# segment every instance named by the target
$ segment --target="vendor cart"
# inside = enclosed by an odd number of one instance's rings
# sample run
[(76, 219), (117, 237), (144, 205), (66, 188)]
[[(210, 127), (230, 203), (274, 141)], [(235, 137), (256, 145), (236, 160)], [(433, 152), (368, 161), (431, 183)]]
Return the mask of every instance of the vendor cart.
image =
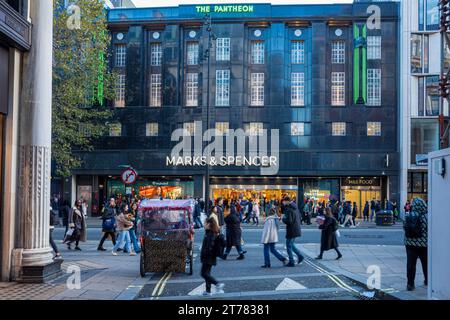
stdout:
[(193, 246), (194, 226), (192, 217), (194, 206), (194, 200), (174, 200), (144, 199), (139, 206), (139, 211), (137, 229), (141, 245), (140, 262), (140, 274), (143, 278), (147, 272), (176, 272), (193, 274)]

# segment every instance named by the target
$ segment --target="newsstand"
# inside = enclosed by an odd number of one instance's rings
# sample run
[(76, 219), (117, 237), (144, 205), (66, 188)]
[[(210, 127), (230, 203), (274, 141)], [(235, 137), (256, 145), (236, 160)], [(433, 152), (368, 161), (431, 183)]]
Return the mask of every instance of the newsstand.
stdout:
[(392, 226), (394, 223), (393, 211), (389, 210), (383, 210), (385, 211), (380, 211), (377, 213), (376, 214), (376, 225), (379, 226)]

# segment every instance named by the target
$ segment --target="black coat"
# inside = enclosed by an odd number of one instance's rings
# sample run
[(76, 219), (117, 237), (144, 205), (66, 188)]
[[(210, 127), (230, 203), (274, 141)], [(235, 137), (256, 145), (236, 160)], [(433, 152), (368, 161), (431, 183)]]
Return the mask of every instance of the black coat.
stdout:
[(226, 230), (226, 237), (227, 245), (228, 247), (237, 246), (241, 245), (241, 241), (242, 233), (240, 219), (239, 215), (233, 207), (232, 207), (229, 215), (225, 218)]
[[(108, 219), (114, 219), (114, 222), (117, 212), (117, 211), (116, 207), (105, 206), (104, 211), (101, 218), (103, 221), (103, 222)], [(102, 232), (115, 232), (115, 227), (106, 229), (102, 227)]]
[(220, 227), (224, 225), (225, 224), (224, 217), (224, 211), (222, 207), (221, 206), (217, 206), (217, 213), (219, 225)]
[(283, 222), (286, 224), (286, 239), (290, 239), (294, 238), (302, 236), (301, 235), (301, 220), (299, 211), (297, 206), (295, 203), (291, 203), (285, 207), (284, 214)]
[(217, 237), (211, 230), (207, 230), (205, 233), (202, 245), (200, 257), (203, 264), (214, 265), (216, 265), (216, 258), (215, 241)]
[(318, 227), (322, 229), (321, 240), (321, 251), (327, 251), (333, 249), (338, 248), (338, 244), (337, 240), (336, 233), (333, 228), (334, 224), (338, 223), (334, 217), (325, 217), (325, 220), (323, 224)]

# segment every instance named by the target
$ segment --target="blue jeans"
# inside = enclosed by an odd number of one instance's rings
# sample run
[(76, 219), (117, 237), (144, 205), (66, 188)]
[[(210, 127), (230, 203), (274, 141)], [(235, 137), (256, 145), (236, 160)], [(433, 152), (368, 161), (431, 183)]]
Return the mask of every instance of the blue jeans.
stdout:
[(129, 230), (131, 242), (133, 245), (134, 250), (137, 254), (138, 253), (141, 251), (140, 248), (139, 242), (138, 242), (136, 234), (134, 229)]
[(286, 239), (286, 244), (287, 252), (289, 257), (289, 261), (290, 263), (294, 263), (293, 252), (296, 254), (299, 260), (300, 261), (304, 259), (297, 247), (295, 245), (295, 238), (290, 238), (292, 239)]
[(376, 213), (376, 209), (371, 209), (370, 221), (372, 221)]
[(116, 244), (113, 248), (113, 251), (117, 251), (117, 249), (123, 247), (122, 242), (125, 242), (125, 251), (131, 252), (130, 244), (130, 235), (129, 231), (119, 231), (118, 240), (117, 238)]
[(277, 251), (275, 247), (275, 243), (267, 243), (269, 244), (264, 244), (264, 257), (265, 265), (268, 266), (270, 265), (270, 258), (269, 251), (278, 259), (282, 262), (286, 260), (286, 258)]
[(195, 216), (194, 219), (194, 223), (196, 224), (198, 228), (202, 228), (203, 226), (203, 225), (201, 221), (200, 216)]
[[(238, 250), (238, 254), (242, 254), (243, 250), (241, 245), (237, 245), (236, 247), (235, 245), (237, 252)], [(231, 252), (232, 246), (227, 246), (225, 253), (227, 255)]]

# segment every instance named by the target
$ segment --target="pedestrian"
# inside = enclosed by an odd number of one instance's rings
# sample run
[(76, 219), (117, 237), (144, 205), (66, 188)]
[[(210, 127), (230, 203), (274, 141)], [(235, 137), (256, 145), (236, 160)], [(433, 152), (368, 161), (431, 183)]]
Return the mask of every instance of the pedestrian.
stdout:
[[(71, 214), (71, 209), (70, 204), (68, 200), (64, 200), (61, 207), (60, 206), (60, 210), (62, 218), (63, 226), (65, 227), (64, 238), (67, 233), (69, 226), (69, 221), (68, 223), (70, 212)], [(63, 239), (62, 243), (64, 243), (65, 240)]]
[(247, 203), (247, 213), (245, 221), (246, 223), (250, 223), (251, 218), (252, 220), (253, 210), (253, 204), (252, 199), (249, 199)]
[(345, 227), (348, 222), (350, 222), (350, 226), (351, 228), (355, 228), (355, 226), (353, 223), (351, 211), (351, 207), (349, 202), (345, 202), (343, 205), (343, 212), (345, 217), (344, 221), (341, 225), (341, 227)]
[(428, 246), (428, 211), (426, 202), (420, 198), (414, 198), (411, 207), (411, 212), (408, 212), (405, 216), (404, 228), (405, 232), (405, 243), (407, 258), (407, 290), (412, 292), (415, 288), (415, 282), (417, 259), (420, 259), (425, 280), (423, 285), (427, 286), (428, 282), (427, 264), (428, 252), (427, 248)]
[(129, 230), (131, 243), (132, 243), (133, 247), (135, 253), (139, 254), (141, 251), (138, 239), (136, 234), (138, 219), (138, 204), (134, 201), (131, 206), (131, 210), (129, 210), (128, 216), (130, 221), (133, 223), (133, 227)]
[(193, 216), (195, 228), (198, 229), (203, 227), (203, 225), (201, 221), (201, 209), (200, 204), (198, 199), (195, 203), (194, 208)]
[(80, 200), (82, 201), (82, 212), (85, 218), (87, 217), (88, 204), (86, 200), (84, 199)]
[(241, 222), (237, 211), (234, 205), (230, 209), (229, 215), (225, 218), (226, 230), (226, 239), (227, 245), (226, 250), (222, 258), (224, 261), (231, 251), (232, 247), (235, 247), (239, 255), (237, 260), (242, 260), (245, 258), (244, 253), (245, 253), (241, 246), (242, 242), (242, 235)]
[(370, 220), (372, 222), (376, 213), (376, 201), (374, 197), (371, 201), (370, 207), (371, 211)]
[(224, 284), (218, 282), (211, 274), (211, 268), (217, 264), (216, 260), (218, 251), (217, 248), (218, 244), (216, 241), (220, 234), (220, 230), (218, 225), (215, 219), (210, 216), (205, 222), (205, 233), (202, 245), (201, 252), (200, 256), (202, 265), (201, 270), (201, 275), (205, 280), (206, 285), (206, 289), (203, 293), (204, 296), (211, 296), (211, 286), (213, 283), (216, 287), (216, 291), (223, 292)]
[(255, 201), (253, 205), (252, 214), (252, 216), (253, 224), (257, 226), (259, 225), (260, 209), (259, 205), (257, 201)]
[[(117, 252), (119, 248), (124, 249), (124, 252), (128, 252), (130, 256), (134, 256), (137, 254), (131, 250), (131, 242), (129, 230), (133, 227), (133, 223), (125, 217), (126, 211), (121, 210), (116, 217), (117, 225), (117, 229), (119, 233), (116, 243), (112, 250), (112, 255), (117, 256)], [(127, 205), (123, 208), (126, 209)]]
[(79, 244), (80, 241), (85, 242), (86, 240), (86, 225), (85, 218), (82, 212), (82, 204), (81, 200), (76, 200), (75, 204), (70, 213), (68, 221), (71, 234), (67, 237), (65, 242), (67, 245), (69, 250), (71, 250), (71, 244), (75, 241), (75, 250), (81, 251)]
[(366, 201), (363, 212), (364, 220), (365, 221), (369, 221), (369, 214), (370, 206), (368, 201)]
[(411, 212), (411, 205), (410, 200), (407, 200), (407, 201), (404, 207), (405, 213), (407, 213)]
[(224, 216), (224, 205), (223, 198), (219, 198), (218, 200), (217, 211), (218, 223), (220, 230), (222, 230), (222, 226), (225, 225)]
[(323, 259), (323, 253), (330, 250), (334, 249), (338, 255), (337, 260), (341, 259), (342, 255), (338, 249), (338, 243), (336, 233), (338, 229), (338, 222), (333, 216), (332, 212), (330, 208), (325, 208), (325, 216), (324, 220), (318, 220), (321, 221), (318, 229), (322, 229), (321, 236), (321, 247), (319, 256), (315, 259), (319, 260)]
[(51, 206), (50, 211), (50, 224), (49, 241), (52, 248), (55, 254), (54, 259), (56, 258), (60, 258), (61, 257), (61, 253), (59, 251), (53, 238), (53, 233), (55, 226), (55, 219), (56, 219), (54, 211)]
[[(218, 211), (218, 207), (216, 206), (215, 205), (212, 209), (212, 211), (209, 217), (210, 218), (214, 219), (216, 222), (218, 226), (219, 224)], [(219, 228), (220, 230), (220, 227)]]
[(279, 227), (279, 220), (277, 214), (276, 208), (273, 206), (269, 211), (264, 226), (261, 242), (264, 246), (264, 264), (262, 268), (271, 268), (270, 257), (269, 251), (271, 253), (279, 260), (285, 265), (288, 263), (288, 259), (281, 254), (281, 253), (277, 251), (275, 246), (279, 239), (278, 235)]
[(352, 218), (353, 224), (356, 228), (356, 220), (358, 213), (358, 208), (356, 202), (353, 202), (352, 211)]
[(284, 208), (284, 215), (282, 220), (286, 225), (286, 245), (287, 251), (289, 258), (289, 263), (285, 266), (291, 267), (295, 266), (293, 255), (294, 252), (297, 256), (299, 265), (304, 259), (297, 247), (295, 245), (295, 239), (301, 236), (300, 215), (297, 205), (293, 203), (289, 196), (286, 196), (282, 201)]
[(116, 202), (114, 198), (110, 198), (109, 203), (103, 210), (102, 218), (102, 229), (103, 235), (98, 246), (97, 250), (102, 251), (107, 251), (103, 246), (105, 240), (110, 237), (112, 242), (115, 247), (116, 243), (116, 234), (115, 236), (116, 228), (116, 222), (115, 218), (117, 214)]

